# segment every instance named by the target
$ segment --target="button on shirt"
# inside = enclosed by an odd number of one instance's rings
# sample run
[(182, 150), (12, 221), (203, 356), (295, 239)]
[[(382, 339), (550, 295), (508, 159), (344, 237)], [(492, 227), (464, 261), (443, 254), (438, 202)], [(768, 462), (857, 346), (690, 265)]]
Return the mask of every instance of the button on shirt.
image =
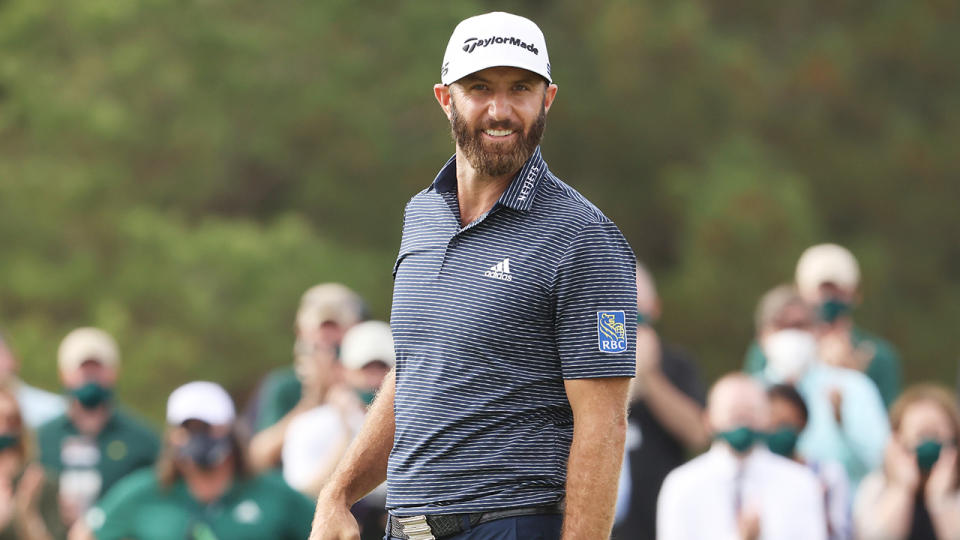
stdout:
[(827, 538), (823, 495), (817, 479), (806, 467), (776, 455), (761, 447), (756, 447), (743, 459), (738, 459), (726, 445), (716, 443), (709, 451), (671, 472), (665, 480), (659, 496), (657, 515), (657, 539), (664, 540), (738, 539), (737, 508), (758, 513), (760, 523), (760, 539), (775, 540), (821, 540)]
[(412, 198), (406, 207), (401, 247), (394, 270), (395, 282), (391, 323), (396, 351), (395, 439), (388, 466), (388, 507), (397, 515), (468, 512), (554, 503), (563, 497), (574, 420), (564, 387), (564, 379), (634, 376), (636, 298), (634, 254), (618, 228), (584, 197), (550, 173), (538, 147), (489, 212), (465, 227), (460, 226), (455, 157), (448, 161), (430, 187)]

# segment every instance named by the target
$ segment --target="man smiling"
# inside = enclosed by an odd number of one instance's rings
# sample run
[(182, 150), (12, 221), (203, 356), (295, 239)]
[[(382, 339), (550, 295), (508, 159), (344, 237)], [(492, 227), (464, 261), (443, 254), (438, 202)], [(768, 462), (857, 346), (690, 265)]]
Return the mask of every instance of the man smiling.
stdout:
[(388, 539), (441, 540), (600, 538), (610, 534), (617, 481), (624, 444), (628, 382), (635, 372), (634, 348), (636, 307), (635, 257), (617, 227), (592, 204), (550, 172), (538, 148), (555, 95), (543, 32), (530, 20), (505, 13), (490, 13), (461, 21), (450, 39), (434, 94), (451, 125), (456, 151), (429, 187), (412, 198), (406, 206), (401, 246), (394, 270), (395, 284), (391, 319), (397, 362), (369, 413), (364, 428), (319, 498), (312, 539), (359, 539), (349, 506), (387, 477)]

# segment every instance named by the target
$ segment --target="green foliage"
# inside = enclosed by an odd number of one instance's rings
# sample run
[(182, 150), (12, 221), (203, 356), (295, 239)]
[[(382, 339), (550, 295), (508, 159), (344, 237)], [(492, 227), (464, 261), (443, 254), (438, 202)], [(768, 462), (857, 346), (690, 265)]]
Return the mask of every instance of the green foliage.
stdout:
[(691, 347), (712, 374), (738, 367), (751, 331), (753, 304), (768, 287), (790, 279), (796, 258), (809, 243), (834, 240), (852, 247), (864, 266), (866, 301), (858, 316), (865, 326), (890, 338), (903, 352), (907, 377), (952, 380), (956, 369), (950, 327), (960, 314), (960, 223), (954, 210), (960, 195), (960, 166), (953, 147), (960, 136), (960, 35), (954, 29), (957, 5), (937, 0), (917, 2), (706, 2), (702, 0), (615, 0), (598, 6), (581, 2), (278, 2), (146, 0), (142, 2), (7, 0), (0, 3), (0, 323), (23, 359), (23, 377), (54, 389), (56, 343), (72, 326), (100, 324), (118, 336), (126, 359), (121, 395), (157, 419), (165, 396), (175, 384), (194, 378), (220, 379), (241, 399), (266, 369), (289, 361), (293, 312), (300, 293), (312, 283), (340, 279), (365, 294), (376, 317), (388, 317), (393, 259), (403, 203), (426, 184), (452, 149), (446, 123), (431, 96), (448, 34), (463, 16), (502, 8), (535, 18), (547, 34), (559, 95), (543, 148), (554, 172), (586, 194), (617, 222), (659, 280), (664, 298), (664, 334)]

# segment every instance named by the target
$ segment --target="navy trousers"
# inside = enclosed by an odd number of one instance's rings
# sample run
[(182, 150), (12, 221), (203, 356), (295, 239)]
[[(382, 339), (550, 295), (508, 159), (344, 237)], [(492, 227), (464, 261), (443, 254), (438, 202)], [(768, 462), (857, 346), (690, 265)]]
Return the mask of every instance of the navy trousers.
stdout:
[[(559, 540), (561, 535), (562, 521), (562, 516), (558, 514), (519, 516), (500, 519), (475, 526), (459, 534), (444, 540)], [(383, 540), (400, 540), (388, 534)]]

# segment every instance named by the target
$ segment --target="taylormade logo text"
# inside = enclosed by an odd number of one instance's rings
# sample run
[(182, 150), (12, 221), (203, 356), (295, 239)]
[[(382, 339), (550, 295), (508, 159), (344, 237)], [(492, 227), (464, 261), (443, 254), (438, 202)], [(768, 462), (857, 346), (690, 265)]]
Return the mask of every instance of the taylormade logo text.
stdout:
[(471, 53), (478, 47), (486, 47), (492, 44), (507, 44), (523, 48), (537, 55), (540, 54), (538, 50), (533, 44), (529, 44), (515, 37), (491, 37), (486, 39), (470, 38), (464, 41), (463, 49), (467, 54)]

